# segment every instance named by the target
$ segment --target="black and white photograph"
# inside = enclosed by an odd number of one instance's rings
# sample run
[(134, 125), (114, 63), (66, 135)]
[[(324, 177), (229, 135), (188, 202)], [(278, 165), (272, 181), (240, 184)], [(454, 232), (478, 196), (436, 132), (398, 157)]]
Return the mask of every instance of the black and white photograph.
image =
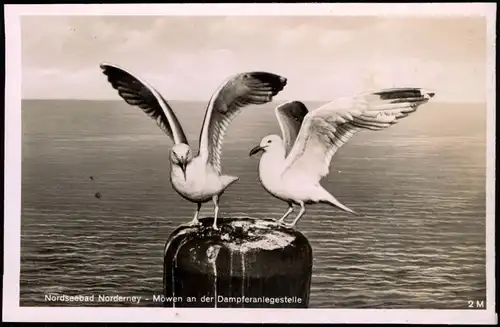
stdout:
[(46, 321), (271, 322), (394, 322), (495, 324), (494, 180), (495, 104), (494, 66), (495, 4), (354, 4), (28, 5), (6, 5), (5, 199), (3, 316), (12, 321)]

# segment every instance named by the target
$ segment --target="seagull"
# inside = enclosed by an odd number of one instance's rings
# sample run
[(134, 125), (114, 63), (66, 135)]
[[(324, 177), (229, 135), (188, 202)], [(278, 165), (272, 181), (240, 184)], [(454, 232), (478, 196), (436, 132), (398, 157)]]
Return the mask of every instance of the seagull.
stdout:
[[(395, 124), (417, 110), (417, 107), (429, 101), (436, 94), (420, 88), (388, 88), (360, 93), (351, 97), (338, 98), (310, 112), (301, 101), (290, 101), (276, 107), (275, 112), (283, 137), (276, 135), (264, 136), (259, 145), (250, 150), (249, 157), (262, 151), (258, 169), (260, 182), (267, 192), (288, 204), (288, 209), (278, 222), (292, 229), (305, 213), (305, 204), (325, 203), (355, 215), (359, 214), (341, 203), (320, 185), (320, 181), (328, 175), (332, 157), (342, 145), (346, 143), (353, 135), (362, 130), (383, 130)], [(294, 210), (293, 204), (300, 206), (300, 211), (291, 224), (285, 224), (284, 221)]]
[(221, 174), (221, 154), (223, 139), (230, 123), (241, 112), (243, 108), (252, 104), (259, 105), (271, 102), (274, 96), (284, 89), (287, 82), (287, 78), (268, 72), (246, 72), (235, 74), (222, 83), (212, 96), (207, 106), (199, 140), (199, 149), (196, 155), (190, 146), (181, 125), (171, 107), (158, 91), (146, 81), (119, 66), (103, 62), (100, 67), (107, 80), (123, 99), (130, 105), (138, 107), (152, 119), (156, 121), (161, 130), (170, 137), (174, 144), (170, 152), (170, 181), (175, 191), (183, 198), (198, 205), (194, 217), (189, 225), (193, 226), (199, 224), (198, 216), (202, 204), (212, 200), (215, 207), (214, 214), (213, 229), (217, 230), (217, 220), (220, 197), (229, 186), (236, 182), (240, 178)]

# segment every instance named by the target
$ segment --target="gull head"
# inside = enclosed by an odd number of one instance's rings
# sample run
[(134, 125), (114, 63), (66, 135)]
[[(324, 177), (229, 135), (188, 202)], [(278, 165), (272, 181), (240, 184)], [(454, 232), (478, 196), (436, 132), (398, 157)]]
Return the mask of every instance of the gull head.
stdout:
[(170, 159), (173, 165), (179, 166), (183, 172), (184, 176), (185, 180), (186, 178), (186, 168), (189, 163), (193, 160), (193, 154), (191, 148), (186, 144), (181, 143), (172, 147), (170, 155)]
[(251, 156), (260, 152), (264, 152), (271, 151), (274, 149), (282, 148), (283, 146), (283, 142), (280, 136), (276, 135), (270, 135), (263, 137), (259, 145), (255, 147), (250, 151), (249, 156)]

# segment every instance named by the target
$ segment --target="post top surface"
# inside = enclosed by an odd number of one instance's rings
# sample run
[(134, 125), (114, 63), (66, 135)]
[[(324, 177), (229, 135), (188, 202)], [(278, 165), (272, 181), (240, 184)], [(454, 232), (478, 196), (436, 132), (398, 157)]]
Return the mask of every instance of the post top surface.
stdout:
[(248, 217), (239, 217), (218, 219), (218, 230), (212, 229), (213, 217), (200, 218), (200, 225), (194, 226), (182, 225), (173, 232), (166, 246), (176, 237), (192, 235), (198, 239), (210, 239), (232, 250), (243, 252), (254, 250), (265, 250), (269, 251), (284, 248), (293, 243), (296, 239), (304, 237), (300, 232), (294, 229), (286, 227), (273, 220)]

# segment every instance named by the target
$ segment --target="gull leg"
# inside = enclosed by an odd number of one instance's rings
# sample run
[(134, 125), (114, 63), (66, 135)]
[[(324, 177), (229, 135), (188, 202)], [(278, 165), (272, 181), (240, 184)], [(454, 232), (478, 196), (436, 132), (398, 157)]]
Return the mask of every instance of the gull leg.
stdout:
[(292, 203), (289, 203), (289, 205), (288, 209), (284, 215), (278, 220), (279, 223), (283, 223), (284, 221), (293, 211), (294, 210), (293, 205)]
[(197, 225), (199, 224), (198, 215), (199, 217), (199, 212), (201, 208), (201, 203), (197, 203), (197, 209), (194, 216), (193, 220), (188, 224), (191, 226)]
[(219, 204), (218, 206), (219, 196), (217, 195), (215, 195), (212, 197), (215, 208), (214, 213), (214, 217), (213, 228), (214, 230), (218, 230), (217, 223), (216, 225), (219, 209)]
[(300, 211), (296, 218), (295, 219), (291, 224), (287, 224), (287, 227), (294, 227), (300, 218), (304, 215), (305, 211), (305, 207), (304, 202), (300, 201), (299, 203), (301, 207)]

